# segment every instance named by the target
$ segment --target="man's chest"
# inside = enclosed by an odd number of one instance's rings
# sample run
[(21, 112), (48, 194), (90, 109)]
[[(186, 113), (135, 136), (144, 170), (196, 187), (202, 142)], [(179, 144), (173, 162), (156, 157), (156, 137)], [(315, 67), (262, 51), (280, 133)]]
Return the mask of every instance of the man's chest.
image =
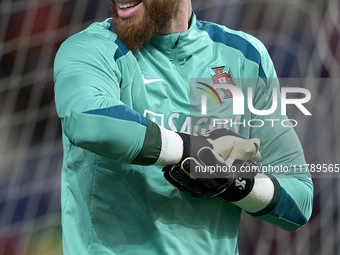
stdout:
[(220, 59), (205, 60), (197, 56), (192, 56), (190, 60), (182, 61), (174, 61), (164, 58), (157, 59), (144, 57), (140, 57), (138, 61), (142, 77), (143, 77), (145, 96), (138, 98), (138, 102), (134, 104), (134, 109), (147, 118), (168, 129), (175, 131), (188, 133), (196, 135), (201, 133), (208, 129), (226, 127), (237, 131), (238, 127), (234, 123), (240, 120), (240, 116), (233, 116), (233, 93), (228, 89), (223, 89), (218, 85), (225, 84), (232, 86), (237, 86), (235, 76), (240, 76), (239, 69)]

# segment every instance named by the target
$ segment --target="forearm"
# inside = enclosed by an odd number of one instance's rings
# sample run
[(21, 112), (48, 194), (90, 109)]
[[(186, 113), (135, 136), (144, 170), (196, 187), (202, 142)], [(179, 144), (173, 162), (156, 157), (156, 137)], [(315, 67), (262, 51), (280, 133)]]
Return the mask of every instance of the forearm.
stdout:
[(256, 213), (250, 213), (254, 217), (266, 221), (288, 231), (296, 231), (307, 223), (311, 215), (312, 210), (313, 192), (313, 185), (311, 179), (307, 178), (303, 179), (291, 178), (282, 178), (277, 180), (277, 185), (275, 185), (275, 193), (272, 205)]
[(178, 163), (182, 156), (183, 150), (183, 144), (181, 138), (175, 133), (161, 128), (156, 124), (148, 120), (141, 115), (125, 105), (118, 105), (111, 107), (102, 109), (98, 109), (80, 113), (78, 112), (73, 112), (62, 119), (62, 124), (65, 134), (73, 145), (77, 146), (95, 153), (99, 155), (107, 157), (116, 162), (146, 165), (150, 165), (154, 164), (161, 165), (165, 165)]
[(253, 179), (254, 182), (251, 190), (248, 195), (239, 200), (235, 201), (231, 198), (239, 191), (234, 191), (233, 194), (228, 196), (227, 199), (222, 195), (223, 198), (231, 202), (244, 210), (254, 217), (275, 225), (287, 231), (296, 231), (307, 223), (311, 215), (313, 195), (313, 188), (311, 179), (284, 178), (276, 179), (275, 177), (261, 174), (259, 174)]

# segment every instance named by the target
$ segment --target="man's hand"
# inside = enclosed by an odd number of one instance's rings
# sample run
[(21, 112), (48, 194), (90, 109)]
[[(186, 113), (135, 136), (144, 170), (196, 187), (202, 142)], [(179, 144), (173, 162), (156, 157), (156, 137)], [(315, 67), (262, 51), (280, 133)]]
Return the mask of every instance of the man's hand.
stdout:
[[(224, 199), (231, 202), (240, 200), (249, 194), (253, 187), (254, 183), (254, 177), (258, 171), (258, 167), (253, 161), (247, 161), (235, 160), (231, 166), (221, 165), (217, 167), (213, 168), (207, 166), (205, 167), (197, 165), (195, 161), (189, 158), (181, 165), (173, 165), (163, 168), (164, 176), (171, 184), (180, 190), (194, 197), (203, 198), (209, 198), (218, 195)], [(247, 169), (251, 169), (252, 171), (248, 173), (243, 173), (239, 170), (242, 168)], [(218, 168), (223, 170), (219, 172)]]
[[(261, 142), (257, 139), (252, 139), (248, 140), (228, 129), (218, 129), (207, 132), (200, 136), (191, 136), (184, 134), (179, 134), (182, 138), (184, 142), (184, 153), (182, 161), (177, 165), (168, 166), (163, 169), (164, 177), (173, 185), (182, 191), (196, 197), (206, 198), (218, 195), (229, 201), (236, 201), (246, 196), (251, 190), (253, 183), (253, 178), (256, 173), (250, 175), (241, 175), (239, 170), (243, 167), (251, 168), (256, 172), (257, 166), (252, 161), (258, 161), (261, 156), (258, 150)], [(232, 196), (228, 195), (232, 192)]]
[(194, 136), (182, 133), (178, 133), (183, 141), (183, 155), (181, 163), (186, 159), (190, 157), (199, 161), (200, 157), (204, 157), (206, 150), (210, 150), (216, 160), (223, 164), (231, 165), (235, 159), (257, 161), (262, 157), (259, 151), (260, 143), (259, 139), (255, 138), (247, 140), (238, 134), (234, 132), (229, 129), (216, 129), (214, 130), (210, 130), (206, 132), (199, 136)]

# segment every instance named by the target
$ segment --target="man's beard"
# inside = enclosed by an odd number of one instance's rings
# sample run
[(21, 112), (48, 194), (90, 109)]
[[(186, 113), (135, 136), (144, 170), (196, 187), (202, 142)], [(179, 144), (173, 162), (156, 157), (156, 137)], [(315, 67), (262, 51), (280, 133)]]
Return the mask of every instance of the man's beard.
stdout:
[(113, 19), (114, 31), (127, 47), (129, 49), (134, 53), (135, 53), (157, 33), (158, 33), (161, 28), (166, 27), (174, 16), (176, 11), (177, 0), (153, 0), (150, 2), (147, 0), (142, 0), (145, 7), (145, 11), (144, 16), (141, 21), (137, 22), (133, 19), (124, 20), (120, 18), (117, 12), (117, 8), (116, 4), (114, 0), (110, 0), (110, 7)]

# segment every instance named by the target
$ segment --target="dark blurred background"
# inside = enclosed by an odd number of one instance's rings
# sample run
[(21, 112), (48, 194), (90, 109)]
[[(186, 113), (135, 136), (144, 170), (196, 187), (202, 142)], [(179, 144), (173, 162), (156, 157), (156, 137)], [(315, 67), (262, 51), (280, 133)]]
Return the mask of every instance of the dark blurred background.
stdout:
[[(62, 162), (61, 129), (55, 110), (53, 84), (53, 63), (55, 54), (61, 43), (69, 36), (85, 28), (95, 21), (101, 21), (110, 16), (107, 0), (0, 0), (0, 255), (51, 254), (62, 254), (61, 243), (60, 208), (60, 173)], [(338, 111), (340, 107), (340, 0), (192, 0), (194, 10), (199, 19), (220, 23), (232, 29), (245, 31), (259, 38), (266, 46), (273, 60), (279, 77), (283, 79), (282, 86), (290, 86), (295, 83), (310, 90), (313, 97), (308, 106), (313, 115), (307, 118), (292, 108), (288, 113), (291, 118), (299, 120), (299, 124), (296, 129), (305, 150), (307, 162), (317, 164), (339, 164), (340, 147), (338, 131), (340, 126)], [(313, 174), (315, 187), (314, 209), (311, 221), (303, 228), (295, 233), (288, 233), (263, 222), (256, 221), (244, 213), (240, 234), (239, 246), (241, 255), (340, 254), (339, 242), (340, 238), (340, 188), (338, 175), (323, 175)]]

